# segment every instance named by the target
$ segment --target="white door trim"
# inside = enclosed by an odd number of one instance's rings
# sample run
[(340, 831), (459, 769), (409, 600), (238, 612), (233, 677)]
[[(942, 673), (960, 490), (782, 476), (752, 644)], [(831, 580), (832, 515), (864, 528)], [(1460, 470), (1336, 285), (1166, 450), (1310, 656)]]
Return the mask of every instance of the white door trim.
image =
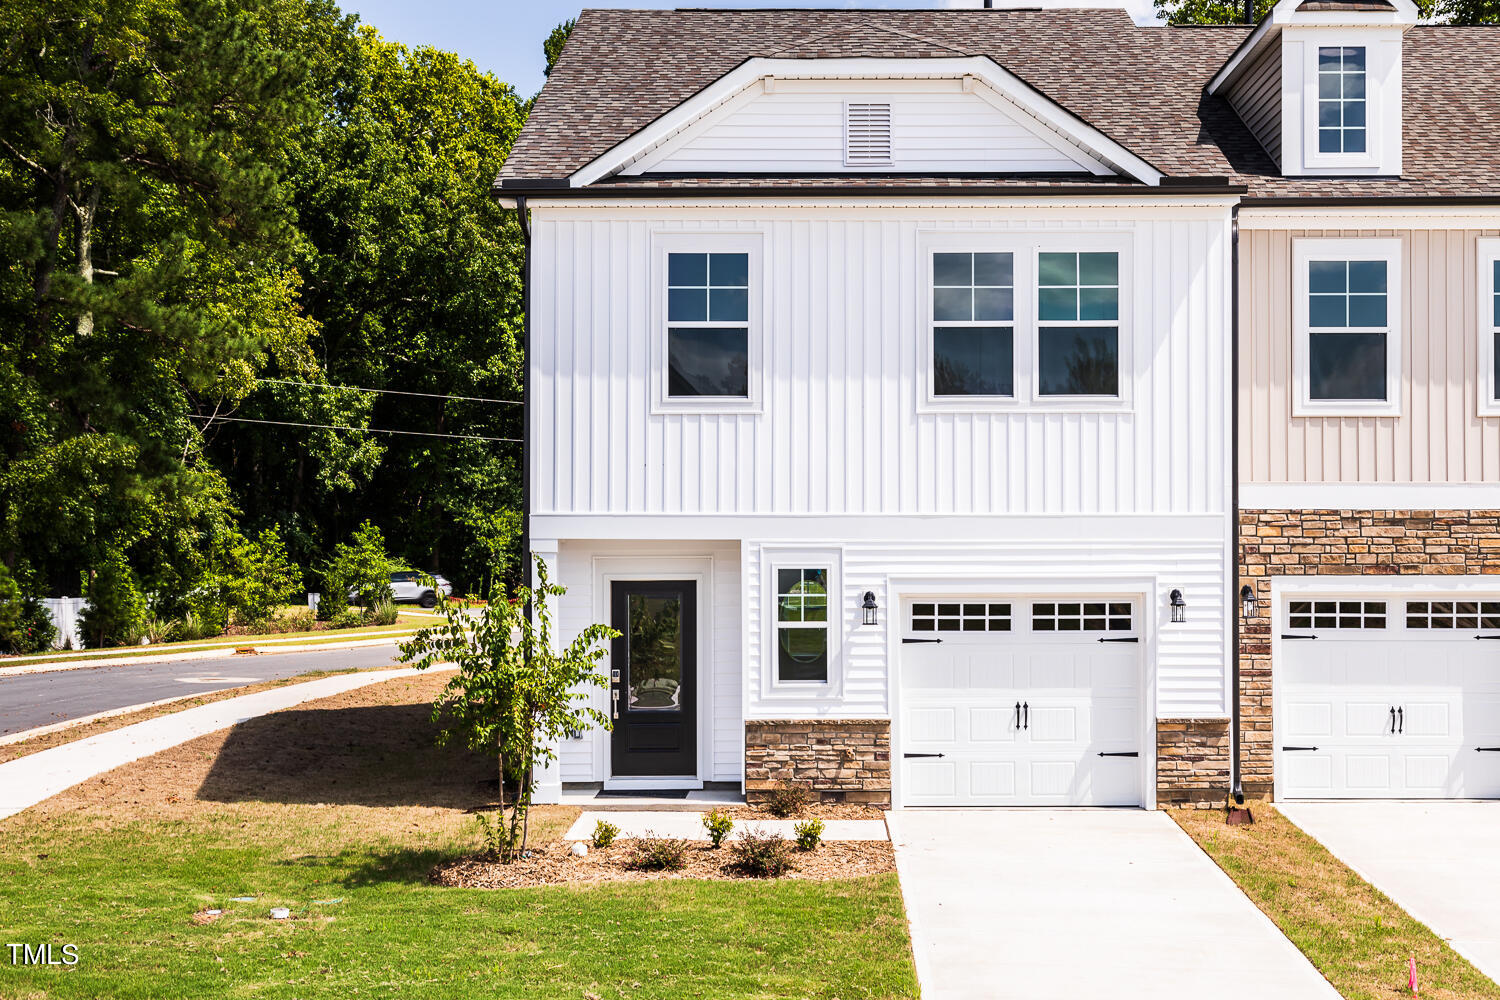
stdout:
[[(611, 731), (593, 729), (593, 772), (603, 780), (605, 790), (702, 789), (705, 777), (712, 772), (713, 723), (713, 672), (710, 661), (713, 631), (714, 560), (712, 555), (690, 556), (663, 556), (658, 552), (644, 552), (638, 555), (595, 555), (591, 561), (594, 580), (594, 621), (608, 623), (611, 615), (611, 589), (614, 581), (693, 580), (697, 588), (698, 626), (696, 721), (696, 769), (694, 774), (681, 776), (615, 777), (611, 774)], [(607, 646), (601, 665), (607, 676), (610, 669), (611, 646)], [(603, 710), (608, 711), (607, 694)]]
[(1140, 613), (1140, 716), (1139, 725), (1142, 807), (1150, 811), (1156, 809), (1156, 672), (1153, 666), (1156, 662), (1160, 609), (1155, 598), (1159, 588), (1155, 577), (1093, 577), (1083, 581), (1072, 577), (1011, 577), (988, 575), (980, 576), (948, 576), (920, 575), (887, 578), (886, 588), (888, 663), (888, 700), (890, 704), (892, 809), (900, 809), (904, 806), (900, 774), (900, 679), (903, 626), (900, 617), (905, 600), (920, 597), (979, 595), (998, 597), (1101, 594), (1118, 595), (1139, 601)]

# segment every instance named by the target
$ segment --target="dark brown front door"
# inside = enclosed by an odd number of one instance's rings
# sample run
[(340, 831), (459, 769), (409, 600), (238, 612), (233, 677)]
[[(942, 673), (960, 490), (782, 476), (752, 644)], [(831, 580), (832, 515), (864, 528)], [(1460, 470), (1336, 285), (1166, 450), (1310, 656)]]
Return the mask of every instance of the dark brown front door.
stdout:
[(622, 634), (613, 642), (611, 660), (611, 695), (614, 719), (612, 738), (612, 775), (617, 777), (640, 776), (693, 776), (696, 772), (696, 583), (692, 581), (615, 581), (612, 585), (612, 626)]

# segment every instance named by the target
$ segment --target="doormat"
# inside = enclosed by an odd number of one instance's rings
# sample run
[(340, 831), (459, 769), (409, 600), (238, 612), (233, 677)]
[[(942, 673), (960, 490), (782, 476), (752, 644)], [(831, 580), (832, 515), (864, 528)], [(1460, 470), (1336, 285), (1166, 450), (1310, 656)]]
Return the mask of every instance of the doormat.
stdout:
[(601, 790), (596, 793), (596, 798), (611, 798), (615, 797), (626, 798), (677, 799), (687, 799), (688, 790), (683, 790)]

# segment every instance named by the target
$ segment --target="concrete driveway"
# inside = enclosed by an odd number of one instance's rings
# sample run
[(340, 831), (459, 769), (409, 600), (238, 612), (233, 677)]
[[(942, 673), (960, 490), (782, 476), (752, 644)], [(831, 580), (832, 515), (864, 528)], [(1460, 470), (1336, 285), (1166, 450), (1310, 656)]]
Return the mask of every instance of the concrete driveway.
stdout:
[(1500, 855), (1500, 802), (1386, 802), (1277, 804), (1282, 813), (1418, 920), (1423, 922), (1489, 978), (1500, 981)]
[(1070, 1000), (1095, 997), (1168, 999), (1179, 998), (1338, 1000), (1338, 995), (1301, 954), (1166, 814), (1137, 810), (1018, 810), (902, 810), (888, 814), (924, 1000), (1020, 998)]

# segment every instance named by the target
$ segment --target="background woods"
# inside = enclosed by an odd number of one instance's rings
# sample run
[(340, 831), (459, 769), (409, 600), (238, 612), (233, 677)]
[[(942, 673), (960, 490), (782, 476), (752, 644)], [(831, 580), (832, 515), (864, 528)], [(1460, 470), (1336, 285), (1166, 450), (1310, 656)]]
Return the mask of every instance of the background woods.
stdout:
[[(519, 399), (519, 229), (487, 192), (529, 107), (510, 87), (448, 52), (391, 44), (323, 0), (18, 0), (0, 9), (0, 561), (20, 598), (83, 593), (111, 615), (96, 623), (99, 642), (127, 641), (151, 619), (192, 614), (246, 566), (273, 562), (314, 590), (327, 554), (366, 519), (379, 525), (396, 562), (445, 573), (460, 591), (483, 592), (518, 566), (519, 446), (520, 419)], [(426, 437), (365, 432), (364, 428), (426, 432)]]

